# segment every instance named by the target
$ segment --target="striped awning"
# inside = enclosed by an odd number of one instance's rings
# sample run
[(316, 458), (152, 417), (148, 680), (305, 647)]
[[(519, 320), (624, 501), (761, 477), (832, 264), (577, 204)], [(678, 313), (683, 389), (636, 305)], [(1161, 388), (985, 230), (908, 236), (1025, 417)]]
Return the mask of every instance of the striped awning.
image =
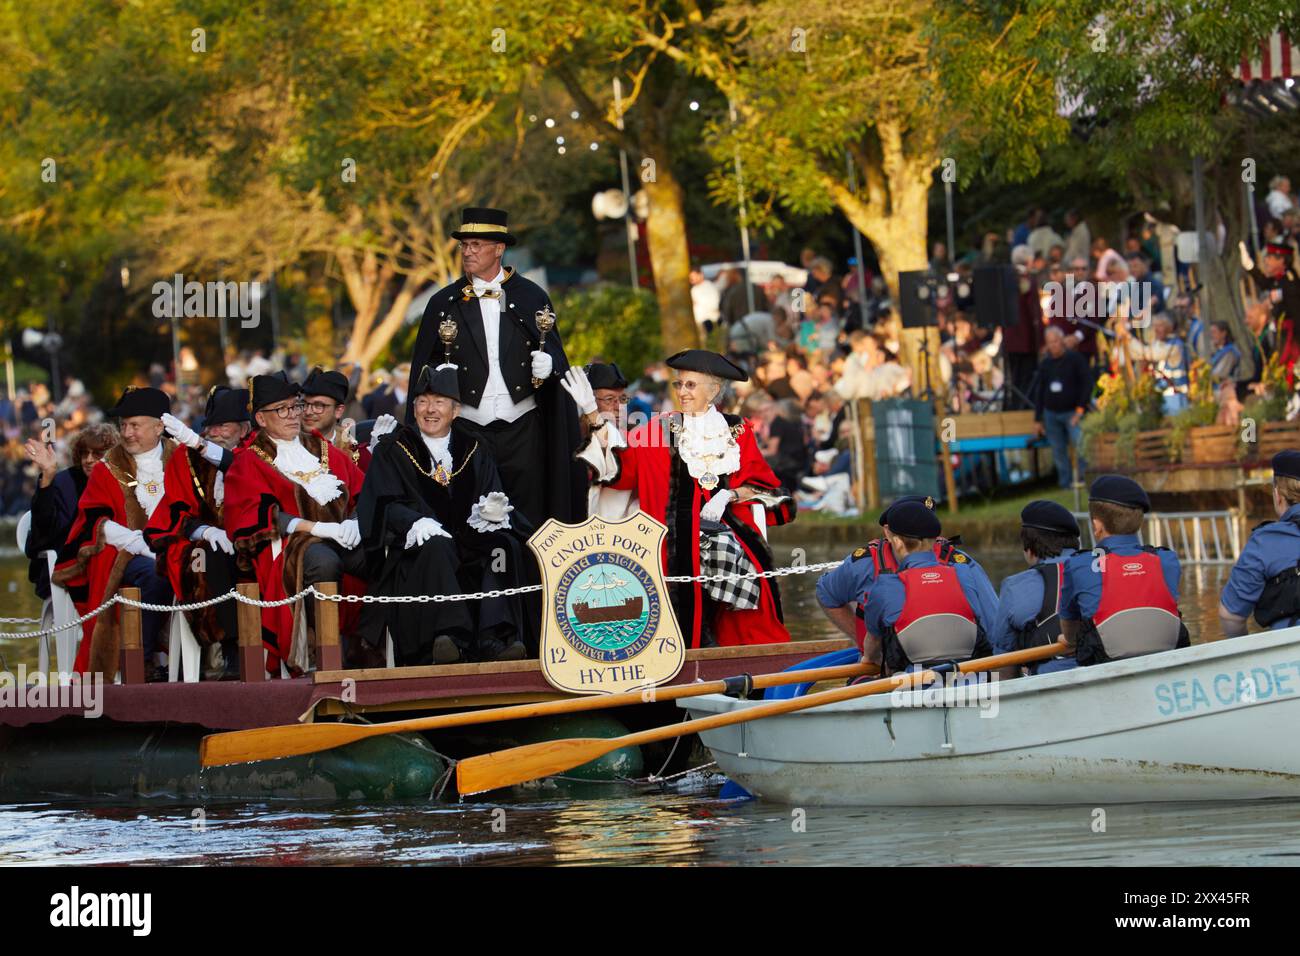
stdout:
[(1255, 81), (1274, 81), (1300, 76), (1300, 49), (1287, 34), (1276, 30), (1253, 51), (1242, 59), (1234, 75), (1244, 83)]

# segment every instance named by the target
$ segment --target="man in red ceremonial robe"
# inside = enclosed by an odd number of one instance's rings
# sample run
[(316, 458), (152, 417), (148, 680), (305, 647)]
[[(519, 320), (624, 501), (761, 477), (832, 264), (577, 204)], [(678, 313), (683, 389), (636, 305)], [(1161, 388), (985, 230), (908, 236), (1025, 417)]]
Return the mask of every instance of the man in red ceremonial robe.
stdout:
[[(635, 491), (641, 510), (667, 526), (663, 569), (668, 576), (771, 571), (774, 560), (754, 517), (754, 503), (764, 504), (763, 520), (770, 526), (794, 520), (793, 503), (762, 456), (749, 426), (740, 417), (719, 413), (714, 404), (722, 390), (722, 379), (746, 381), (747, 373), (723, 357), (705, 350), (685, 350), (666, 360), (679, 374), (674, 383), (682, 411), (659, 416), (631, 431), (625, 441), (616, 429), (598, 423), (594, 395), (581, 369), (571, 369), (562, 383), (594, 427), (590, 441), (599, 443), (604, 454), (588, 454), (590, 445), (579, 452), (592, 468), (595, 480), (608, 487)], [(691, 647), (789, 642), (790, 636), (783, 623), (779, 590), (774, 579), (737, 577), (723, 582), (669, 584), (670, 596), (679, 626), (691, 636)]]
[[(254, 570), (263, 601), (280, 599), (302, 591), (308, 584), (341, 580), (341, 590), (355, 592), (343, 575), (365, 576), (365, 560), (356, 519), (351, 517), (364, 478), (349, 456), (324, 440), (318, 431), (300, 435), (299, 424), (303, 409), (299, 388), (281, 372), (252, 378), (250, 405), (258, 431), (236, 457), (227, 475), (223, 520), (242, 570)], [(316, 600), (304, 600), (295, 604), (262, 609), (263, 642), (267, 652), (267, 672), (277, 673), (282, 661), (294, 675), (305, 672), (311, 664), (306, 629), (314, 620)]]
[(324, 436), (328, 442), (348, 454), (364, 475), (368, 467), (373, 449), (379, 438), (396, 428), (397, 420), (391, 415), (381, 415), (373, 424), (368, 443), (361, 441), (357, 433), (357, 422), (343, 418), (350, 388), (348, 380), (340, 371), (327, 371), (316, 365), (303, 384), (304, 411), (301, 428), (304, 437), (314, 429)]
[[(248, 390), (219, 385), (210, 392), (203, 417), (203, 437), (170, 414), (163, 417), (164, 428), (183, 446), (170, 458), (164, 475), (164, 498), (154, 512), (144, 533), (146, 542), (156, 552), (174, 593), (181, 596), (183, 603), (200, 602), (234, 589), (237, 579), (234, 549), (224, 529), (221, 517), (225, 498), (225, 475), (234, 460), (234, 452), (249, 433)], [(184, 612), (196, 641), (205, 649), (204, 675), (234, 680), (239, 678), (237, 655), (238, 629), (237, 602), (231, 600), (199, 610)], [(221, 659), (214, 653), (219, 644)]]
[[(68, 590), (80, 615), (91, 612), (124, 586), (139, 587), (144, 603), (171, 604), (173, 592), (165, 577), (157, 573), (154, 556), (143, 536), (143, 529), (164, 495), (164, 471), (178, 445), (163, 435), (162, 415), (169, 413), (170, 399), (159, 389), (129, 387), (108, 415), (119, 418), (121, 438), (92, 469), (53, 577), (54, 582)], [(121, 645), (120, 606), (116, 606), (83, 623), (83, 633), (74, 668), (79, 673), (100, 673), (110, 682), (119, 670)], [(166, 676), (157, 659), (160, 632), (166, 612), (143, 611), (142, 616), (142, 640), (148, 680), (164, 680)]]

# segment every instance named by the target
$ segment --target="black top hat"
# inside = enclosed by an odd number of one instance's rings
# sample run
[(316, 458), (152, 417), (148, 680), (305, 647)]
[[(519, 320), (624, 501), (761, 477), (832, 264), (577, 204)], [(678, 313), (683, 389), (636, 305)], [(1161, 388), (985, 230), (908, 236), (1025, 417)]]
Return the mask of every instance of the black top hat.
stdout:
[(413, 399), (424, 394), (442, 395), (460, 403), (457, 365), (448, 363), (436, 367), (424, 366), (415, 385), (410, 392)]
[(688, 370), (710, 375), (720, 378), (737, 381), (747, 381), (749, 377), (744, 370), (720, 354), (702, 349), (686, 349), (672, 355), (665, 361), (668, 367), (678, 370)]
[(452, 237), (461, 240), (470, 240), (474, 239), (501, 242), (508, 246), (514, 245), (517, 239), (509, 233), (507, 226), (508, 215), (506, 211), (487, 207), (466, 207), (462, 213), (462, 223), (459, 229), (451, 233)]
[(159, 418), (170, 411), (171, 403), (167, 395), (159, 389), (150, 387), (127, 387), (115, 406), (107, 411), (109, 417), (124, 418), (140, 416)]
[(301, 394), (300, 386), (290, 381), (283, 370), (273, 374), (253, 376), (250, 381), (250, 389), (249, 410), (254, 413), (272, 404), (291, 398), (295, 398)]
[(331, 370), (327, 371), (316, 365), (304, 381), (301, 392), (305, 395), (321, 395), (332, 399), (338, 404), (345, 404), (347, 400), (349, 385), (348, 379), (340, 372)]
[(590, 386), (594, 389), (624, 389), (628, 387), (628, 382), (615, 363), (591, 363), (584, 367)]
[(248, 409), (249, 393), (247, 389), (238, 389), (225, 385), (217, 385), (210, 392), (205, 406), (203, 428), (228, 423), (249, 422), (250, 418)]

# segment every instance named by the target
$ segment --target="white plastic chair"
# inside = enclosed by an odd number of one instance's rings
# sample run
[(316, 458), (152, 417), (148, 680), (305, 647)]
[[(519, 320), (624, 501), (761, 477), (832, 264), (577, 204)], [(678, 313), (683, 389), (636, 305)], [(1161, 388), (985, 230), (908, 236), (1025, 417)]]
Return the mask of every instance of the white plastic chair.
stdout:
[[(50, 653), (52, 644), (59, 683), (66, 687), (69, 683), (81, 635), (80, 627), (70, 627), (40, 638), (38, 647), (39, 667), (42, 673), (50, 673)], [(39, 554), (46, 561), (51, 584), (51, 597), (42, 606), (40, 629), (65, 624), (76, 619), (78, 615), (71, 599), (66, 590), (52, 582), (57, 559), (56, 551), (46, 550)], [(24, 553), (31, 526), (31, 512), (27, 511), (20, 517), (17, 527), (17, 546)]]
[(168, 665), (169, 682), (176, 682), (179, 676), (183, 682), (199, 682), (201, 674), (201, 648), (183, 612), (173, 611), (170, 616)]

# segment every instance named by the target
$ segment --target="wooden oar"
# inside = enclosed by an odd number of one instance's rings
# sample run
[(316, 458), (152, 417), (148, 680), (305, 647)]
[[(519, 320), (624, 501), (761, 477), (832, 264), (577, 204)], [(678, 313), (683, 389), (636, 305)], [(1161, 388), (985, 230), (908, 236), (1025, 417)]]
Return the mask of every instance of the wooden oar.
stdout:
[(800, 683), (868, 676), (879, 673), (876, 664), (859, 664), (789, 671), (754, 676), (742, 675), (717, 681), (644, 688), (614, 695), (591, 696), (410, 719), (377, 724), (319, 723), (281, 725), (207, 735), (200, 744), (201, 766), (206, 767), (251, 762), (319, 752), (367, 738), (402, 732), (425, 731), (516, 719), (572, 713), (719, 693), (746, 693), (745, 681), (754, 689)]
[(458, 792), (463, 795), (498, 789), (566, 771), (621, 748), (651, 743), (771, 716), (786, 714), (823, 705), (924, 684), (947, 672), (969, 673), (1036, 662), (1068, 652), (1069, 648), (1062, 643), (963, 662), (955, 666), (946, 664), (922, 671), (896, 675), (862, 684), (847, 686), (788, 700), (775, 701), (696, 720), (685, 721), (616, 738), (576, 738), (541, 742), (463, 759), (456, 766)]

